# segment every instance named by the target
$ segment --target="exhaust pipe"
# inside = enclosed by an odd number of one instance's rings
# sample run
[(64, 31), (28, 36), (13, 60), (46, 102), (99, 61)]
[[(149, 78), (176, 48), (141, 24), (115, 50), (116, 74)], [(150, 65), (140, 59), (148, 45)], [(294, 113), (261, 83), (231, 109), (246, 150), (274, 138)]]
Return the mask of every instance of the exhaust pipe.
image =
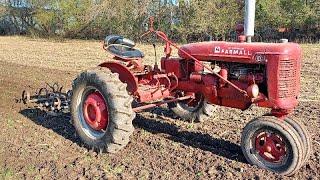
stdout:
[(255, 17), (255, 8), (256, 0), (245, 0), (245, 20), (244, 25), (245, 23), (244, 31), (245, 29), (245, 35), (247, 38), (247, 42), (250, 43), (253, 41), (251, 39), (254, 35)]

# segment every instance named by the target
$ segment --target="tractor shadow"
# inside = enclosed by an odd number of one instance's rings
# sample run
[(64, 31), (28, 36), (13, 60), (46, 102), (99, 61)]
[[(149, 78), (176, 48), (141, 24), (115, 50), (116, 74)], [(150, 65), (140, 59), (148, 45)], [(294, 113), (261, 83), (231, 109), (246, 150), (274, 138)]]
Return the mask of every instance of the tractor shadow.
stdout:
[[(212, 152), (212, 153), (230, 160), (234, 160), (240, 162), (247, 163), (242, 153), (240, 145), (221, 139), (215, 138), (207, 134), (199, 132), (183, 131), (177, 126), (162, 120), (156, 120), (144, 117), (138, 113), (136, 117), (133, 121), (134, 128), (139, 128), (154, 134), (161, 134), (161, 133), (169, 135), (164, 137), (168, 139), (179, 143), (206, 151)], [(74, 127), (70, 122), (70, 113), (62, 113), (56, 116), (47, 115), (46, 113), (40, 110), (36, 109), (24, 109), (19, 112), (26, 117), (31, 120), (36, 124), (52, 130), (56, 133), (69, 140), (81, 146), (83, 145), (79, 138), (76, 136), (76, 132)], [(148, 112), (151, 112), (160, 116), (164, 114), (170, 118), (176, 119), (172, 113), (165, 109), (160, 108), (156, 108)]]
[(60, 113), (56, 115), (49, 115), (45, 112), (38, 109), (31, 109), (27, 108), (29, 109), (24, 109), (19, 112), (21, 114), (29, 119), (35, 123), (35, 124), (40, 125), (44, 127), (53, 131), (66, 139), (70, 140), (75, 143), (77, 143), (80, 147), (82, 144), (80, 140), (76, 135), (76, 132), (74, 127), (73, 126), (70, 122), (71, 116), (70, 118), (70, 113)]
[[(147, 131), (153, 134), (166, 134), (170, 136), (164, 136), (164, 137), (175, 142), (185, 144), (183, 145), (189, 146), (200, 149), (204, 151), (208, 151), (219, 156), (232, 160), (239, 161), (237, 162), (247, 163), (247, 162), (241, 150), (241, 146), (232, 142), (218, 138), (214, 138), (208, 134), (199, 132), (195, 132), (184, 130), (173, 124), (167, 122), (158, 118), (160, 120), (150, 119), (145, 117), (138, 114), (137, 115), (133, 122), (134, 126)], [(173, 119), (177, 119), (174, 114), (170, 111), (166, 109), (158, 108), (153, 109), (148, 111), (159, 116), (163, 116), (165, 114), (166, 117)]]

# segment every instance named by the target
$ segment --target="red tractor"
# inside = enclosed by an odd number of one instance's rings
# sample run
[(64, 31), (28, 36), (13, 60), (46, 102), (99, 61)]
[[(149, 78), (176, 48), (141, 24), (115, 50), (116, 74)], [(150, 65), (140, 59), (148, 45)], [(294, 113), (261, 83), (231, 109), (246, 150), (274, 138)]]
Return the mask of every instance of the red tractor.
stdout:
[[(136, 112), (165, 104), (175, 113), (183, 119), (190, 120), (201, 120), (202, 115), (210, 115), (210, 104), (218, 105), (246, 110), (253, 104), (271, 109), (269, 114), (252, 120), (245, 127), (242, 134), (241, 145), (243, 153), (248, 162), (263, 168), (285, 175), (291, 175), (298, 170), (309, 157), (311, 149), (311, 142), (308, 133), (302, 124), (287, 117), (298, 104), (298, 99), (300, 87), (301, 50), (298, 44), (285, 42), (279, 43), (251, 43), (254, 4), (247, 3), (246, 7), (247, 13), (245, 25), (245, 35), (239, 35), (239, 42), (228, 42), (214, 41), (189, 44), (179, 47), (168, 39), (166, 34), (153, 28), (153, 18), (151, 21), (149, 30), (145, 35), (152, 33), (165, 42), (164, 55), (161, 59), (161, 67), (143, 65), (142, 60), (144, 56), (142, 52), (134, 48), (134, 42), (121, 36), (112, 35), (105, 38), (104, 49), (114, 55), (113, 60), (109, 60), (101, 64), (96, 68), (82, 72), (73, 82), (71, 105), (71, 112), (74, 126), (82, 141), (91, 149), (114, 153), (123, 148), (128, 144), (130, 136), (134, 130), (132, 123)], [(179, 57), (171, 57), (172, 47), (177, 48)], [(137, 105), (133, 107), (133, 100)]]

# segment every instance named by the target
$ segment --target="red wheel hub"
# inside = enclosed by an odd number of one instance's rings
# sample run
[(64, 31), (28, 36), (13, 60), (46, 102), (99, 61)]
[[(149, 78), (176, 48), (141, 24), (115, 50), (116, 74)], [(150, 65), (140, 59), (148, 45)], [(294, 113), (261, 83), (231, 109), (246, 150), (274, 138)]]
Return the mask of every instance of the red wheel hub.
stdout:
[(83, 110), (84, 118), (87, 124), (93, 129), (98, 131), (106, 129), (106, 128), (108, 124), (108, 109), (104, 99), (101, 93), (96, 91), (88, 95), (85, 101), (84, 100)]
[(286, 145), (282, 138), (278, 135), (273, 133), (263, 132), (258, 135), (255, 140), (255, 147), (261, 157), (267, 161), (274, 163), (281, 162), (285, 156), (286, 154)]

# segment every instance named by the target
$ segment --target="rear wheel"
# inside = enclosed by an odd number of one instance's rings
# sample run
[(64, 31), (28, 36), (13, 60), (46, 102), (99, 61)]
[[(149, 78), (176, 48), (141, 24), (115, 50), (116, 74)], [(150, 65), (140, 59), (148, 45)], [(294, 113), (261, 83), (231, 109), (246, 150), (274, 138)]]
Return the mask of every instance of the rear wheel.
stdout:
[(131, 107), (132, 97), (128, 93), (126, 89), (126, 85), (120, 81), (117, 74), (113, 73), (108, 69), (99, 67), (82, 73), (73, 81), (73, 89), (71, 105), (71, 112), (74, 126), (78, 135), (87, 147), (96, 151), (102, 152), (105, 151), (113, 153), (116, 152), (128, 144), (130, 135), (131, 135), (134, 129), (132, 122), (135, 116), (135, 114)]
[(242, 134), (241, 143), (241, 147), (245, 157), (249, 163), (256, 165), (262, 168), (264, 168), (283, 175), (291, 175), (297, 171), (301, 166), (303, 162), (304, 158), (304, 153), (303, 144), (300, 137), (299, 138), (295, 130), (291, 125), (284, 121), (281, 121), (274, 117), (268, 116), (264, 116), (255, 119), (249, 122), (245, 127)]
[[(207, 117), (212, 115), (215, 111), (216, 107), (207, 103), (204, 98), (202, 94), (196, 94), (194, 99), (190, 99), (182, 101), (170, 103), (168, 105), (171, 110), (178, 116), (184, 120), (188, 121), (192, 121), (201, 122)], [(176, 94), (178, 95), (176, 96), (180, 97), (184, 95), (182, 92), (180, 92)]]

